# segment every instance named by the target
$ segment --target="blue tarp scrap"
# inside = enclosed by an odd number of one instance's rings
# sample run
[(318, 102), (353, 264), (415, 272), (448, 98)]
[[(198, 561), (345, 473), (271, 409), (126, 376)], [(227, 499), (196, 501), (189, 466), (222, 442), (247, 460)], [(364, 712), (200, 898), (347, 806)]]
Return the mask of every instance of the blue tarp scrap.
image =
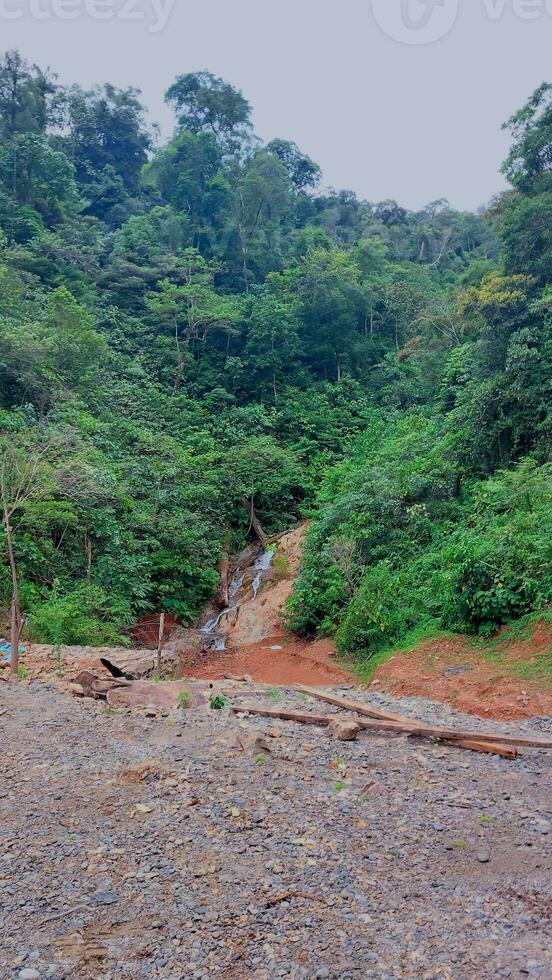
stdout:
[[(11, 644), (6, 642), (0, 642), (0, 664), (7, 664), (11, 663)], [(21, 655), (26, 652), (24, 646), (19, 646), (19, 654)]]

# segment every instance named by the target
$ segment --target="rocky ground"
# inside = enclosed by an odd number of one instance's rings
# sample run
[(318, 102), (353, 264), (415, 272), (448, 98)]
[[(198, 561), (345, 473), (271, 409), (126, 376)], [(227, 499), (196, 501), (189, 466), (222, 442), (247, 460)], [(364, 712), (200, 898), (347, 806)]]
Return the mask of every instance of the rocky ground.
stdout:
[[(76, 701), (42, 683), (1, 683), (0, 728), (2, 735), (0, 906), (2, 918), (0, 977), (28, 980), (46, 977), (67, 978), (259, 978), (547, 978), (552, 976), (551, 786), (552, 754), (529, 748), (513, 762), (424, 741), (363, 733), (352, 743), (333, 742), (321, 729), (201, 708), (158, 717), (116, 712), (99, 703)], [(446, 706), (402, 698), (399, 712), (448, 724), (466, 721)], [(337, 713), (298, 694), (270, 690), (250, 697), (263, 704)], [(517, 731), (552, 732), (552, 720), (537, 719), (517, 725)], [(370, 701), (398, 709), (393, 698), (369, 694)], [(497, 730), (501, 727), (470, 718), (470, 726)]]

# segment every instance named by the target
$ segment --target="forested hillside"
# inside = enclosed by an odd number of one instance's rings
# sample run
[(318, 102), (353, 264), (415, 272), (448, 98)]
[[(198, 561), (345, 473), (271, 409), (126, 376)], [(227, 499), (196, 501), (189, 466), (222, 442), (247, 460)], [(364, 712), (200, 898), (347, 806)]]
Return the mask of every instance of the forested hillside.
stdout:
[(352, 191), (321, 191), (321, 170), (300, 148), (282, 138), (263, 145), (252, 130), (250, 104), (230, 85), (206, 72), (179, 75), (165, 96), (175, 115), (175, 135), (163, 146), (147, 124), (138, 89), (61, 87), (53, 73), (28, 65), (18, 52), (7, 52), (0, 65), (0, 481), (3, 511), (0, 601), (7, 611), (16, 585), (15, 617), (37, 640), (98, 644), (116, 640), (137, 616), (162, 609), (189, 623), (215, 591), (220, 554), (243, 545), (255, 514), (268, 533), (312, 515), (304, 566), (289, 612), (290, 625), (306, 635), (336, 630), (341, 650), (364, 656), (401, 641), (413, 630), (487, 631), (548, 603), (552, 594), (551, 397), (552, 357), (552, 86), (544, 84), (509, 122), (513, 146), (503, 168), (512, 188), (479, 214), (456, 212), (441, 200), (414, 214), (396, 203), (359, 201)]

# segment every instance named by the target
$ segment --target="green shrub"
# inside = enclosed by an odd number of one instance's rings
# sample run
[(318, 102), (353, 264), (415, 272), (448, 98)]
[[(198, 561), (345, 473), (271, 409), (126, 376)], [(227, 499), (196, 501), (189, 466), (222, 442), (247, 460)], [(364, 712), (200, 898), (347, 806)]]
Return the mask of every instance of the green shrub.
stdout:
[(304, 565), (288, 607), (288, 624), (301, 633), (335, 633), (339, 652), (365, 660), (409, 642), (410, 638), (444, 630), (486, 634), (513, 620), (552, 603), (552, 538), (547, 529), (552, 527), (552, 463), (540, 466), (528, 457), (514, 469), (501, 471), (487, 480), (466, 484), (461, 495), (448, 480), (448, 464), (434, 465), (435, 454), (446, 455), (444, 442), (429, 446), (423, 426), (418, 445), (412, 440), (412, 427), (404, 418), (396, 430), (392, 426), (380, 445), (335, 468), (324, 485), (320, 513), (312, 523), (307, 540)]
[(182, 689), (179, 693), (177, 697), (177, 706), (181, 709), (187, 709), (191, 707), (191, 695), (189, 689)]
[(34, 639), (40, 642), (61, 645), (95, 646), (124, 644), (129, 642), (122, 631), (132, 620), (128, 605), (117, 600), (111, 599), (98, 585), (82, 584), (72, 591), (62, 594), (54, 590), (50, 598), (33, 609), (30, 619), (30, 629)]
[(227, 703), (227, 699), (222, 695), (215, 695), (210, 700), (210, 708), (213, 710), (221, 710), (225, 707)]
[(511, 620), (543, 607), (552, 600), (552, 541), (548, 530), (552, 525), (552, 465), (539, 467), (530, 459), (512, 471), (502, 473), (476, 488), (468, 521), (454, 535), (444, 553), (444, 561), (454, 569), (450, 592), (447, 597), (443, 616), (445, 625), (472, 632), (489, 633)]
[(381, 562), (365, 574), (358, 592), (349, 605), (342, 623), (336, 634), (338, 651), (343, 654), (352, 654), (361, 659), (367, 659), (381, 651), (398, 643), (413, 629), (426, 620), (429, 626), (428, 614), (424, 601), (424, 589), (418, 585), (414, 567), (410, 569), (411, 575), (393, 569), (389, 562)]

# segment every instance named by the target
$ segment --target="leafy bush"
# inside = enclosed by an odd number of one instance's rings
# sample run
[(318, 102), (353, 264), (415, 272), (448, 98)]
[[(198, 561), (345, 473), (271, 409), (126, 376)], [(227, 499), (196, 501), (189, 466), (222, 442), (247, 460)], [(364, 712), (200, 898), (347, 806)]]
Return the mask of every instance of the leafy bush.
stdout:
[(443, 616), (445, 624), (453, 628), (489, 633), (510, 620), (542, 607), (552, 600), (552, 542), (547, 529), (552, 526), (552, 465), (539, 466), (527, 459), (515, 470), (501, 473), (476, 488), (468, 521), (457, 531), (443, 555), (444, 562), (454, 569), (450, 593), (446, 598)]
[(62, 595), (55, 589), (47, 601), (35, 607), (30, 618), (30, 628), (35, 641), (60, 645), (97, 646), (129, 643), (122, 630), (132, 621), (129, 607), (123, 603), (110, 599), (102, 589), (95, 585), (83, 584), (72, 591)]
[(367, 572), (356, 595), (349, 605), (344, 618), (337, 632), (338, 650), (342, 653), (352, 653), (364, 659), (398, 642), (415, 626), (423, 620), (425, 613), (421, 594), (408, 579), (406, 574), (393, 569), (389, 562), (381, 562)]
[[(310, 528), (304, 566), (287, 611), (292, 627), (304, 633), (320, 631), (335, 634), (339, 651), (365, 660), (405, 642), (411, 633), (425, 635), (442, 629), (487, 634), (511, 620), (547, 606), (552, 600), (552, 540), (546, 529), (552, 526), (552, 464), (540, 465), (526, 458), (518, 467), (467, 487), (460, 499), (443, 494), (439, 477), (427, 484), (428, 464), (423, 437), (407, 465), (399, 460), (397, 433), (391, 429), (387, 440), (374, 452), (336, 469), (326, 482), (335, 492)], [(378, 519), (394, 500), (395, 519), (385, 535)], [(426, 501), (415, 499), (423, 493)]]

